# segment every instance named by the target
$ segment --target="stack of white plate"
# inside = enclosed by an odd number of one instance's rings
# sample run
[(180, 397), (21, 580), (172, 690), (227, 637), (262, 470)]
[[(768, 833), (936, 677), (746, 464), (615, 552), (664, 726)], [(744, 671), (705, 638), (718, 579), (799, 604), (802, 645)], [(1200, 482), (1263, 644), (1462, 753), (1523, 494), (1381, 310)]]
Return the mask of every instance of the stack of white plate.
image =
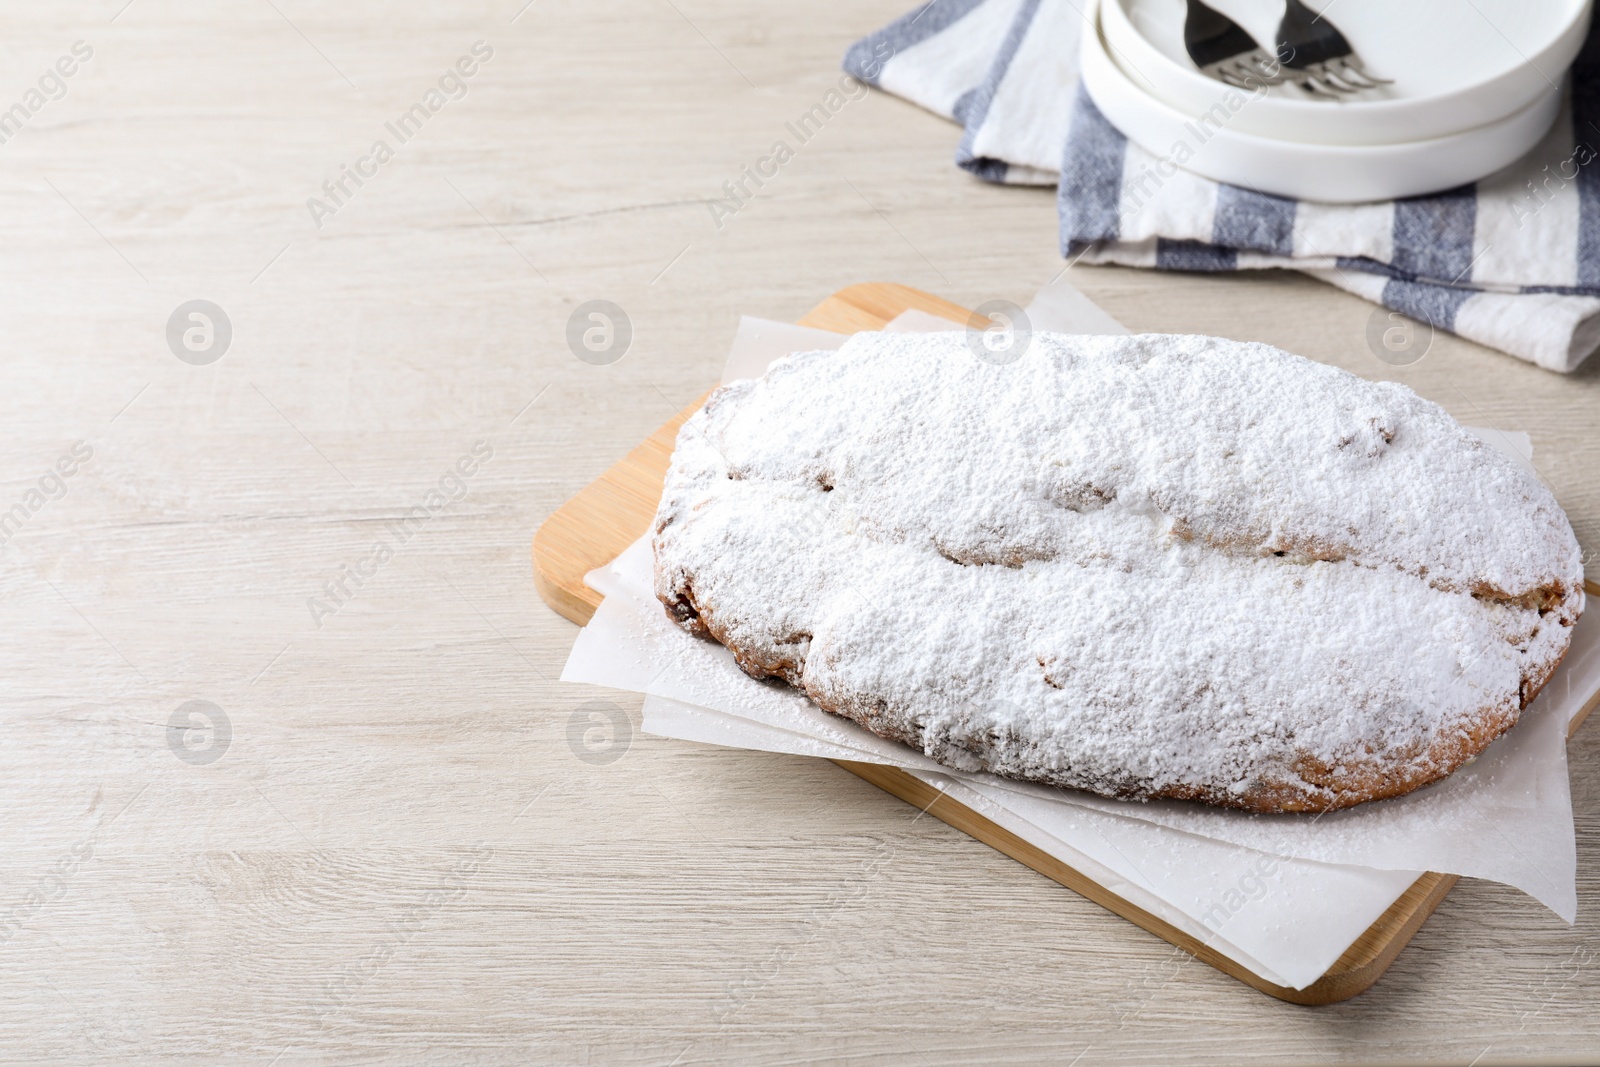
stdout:
[[(1099, 0), (1093, 30), (1084, 34), (1082, 71), (1085, 88), (1105, 118), (1146, 151), (1208, 178), (1284, 196), (1335, 203), (1390, 199), (1450, 189), (1493, 173), (1529, 152), (1549, 131), (1561, 110), (1565, 75), (1585, 39), (1593, 0), (1316, 0), (1308, 5), (1327, 14), (1365, 62), (1366, 71), (1394, 83), (1334, 101), (1315, 99), (1290, 84), (1249, 92), (1200, 74), (1184, 50), (1185, 0)], [(1283, 0), (1207, 0), (1209, 5), (1236, 21), (1271, 52)]]

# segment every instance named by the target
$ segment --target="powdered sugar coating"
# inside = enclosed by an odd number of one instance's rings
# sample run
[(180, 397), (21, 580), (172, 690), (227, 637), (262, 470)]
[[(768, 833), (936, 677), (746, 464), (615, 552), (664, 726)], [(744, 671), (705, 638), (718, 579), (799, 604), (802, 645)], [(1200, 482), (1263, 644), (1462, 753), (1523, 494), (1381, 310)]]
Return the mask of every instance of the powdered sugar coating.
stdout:
[(1371, 382), (1266, 346), (1178, 334), (1113, 337), (1037, 334), (1025, 358), (1002, 367), (975, 359), (962, 334), (857, 334), (838, 351), (796, 355), (718, 391), (680, 433), (654, 534), (657, 594), (683, 626), (727, 644), (750, 674), (780, 676), (826, 708), (953, 766), (1130, 797), (1184, 797), (1256, 810), (1322, 810), (1407, 791), (1450, 772), (1509, 727), (1558, 662), (1583, 603), (1580, 551), (1565, 515), (1541, 483), (1402, 385)]

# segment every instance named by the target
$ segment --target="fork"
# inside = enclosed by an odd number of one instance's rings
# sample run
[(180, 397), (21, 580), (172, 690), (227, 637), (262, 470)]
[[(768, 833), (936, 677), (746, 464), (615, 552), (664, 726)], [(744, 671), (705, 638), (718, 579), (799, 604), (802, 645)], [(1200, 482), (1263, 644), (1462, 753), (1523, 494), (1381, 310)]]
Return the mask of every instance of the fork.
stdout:
[(1311, 96), (1326, 99), (1341, 100), (1347, 95), (1393, 83), (1391, 79), (1378, 78), (1365, 70), (1362, 59), (1332, 22), (1307, 8), (1301, 0), (1286, 0), (1286, 7), (1277, 31), (1276, 60), (1291, 73), (1287, 77)]
[(1240, 89), (1253, 90), (1262, 84), (1275, 85), (1284, 82), (1276, 56), (1265, 49), (1245, 30), (1231, 19), (1199, 0), (1187, 0), (1187, 11), (1184, 29), (1184, 43), (1189, 56), (1202, 73)]

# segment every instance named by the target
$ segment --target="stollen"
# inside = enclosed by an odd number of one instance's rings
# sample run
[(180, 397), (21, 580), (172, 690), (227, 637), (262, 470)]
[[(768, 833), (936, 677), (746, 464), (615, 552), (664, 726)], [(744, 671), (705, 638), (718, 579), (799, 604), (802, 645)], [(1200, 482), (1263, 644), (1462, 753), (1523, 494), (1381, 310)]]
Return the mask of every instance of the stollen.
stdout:
[(1002, 184), (1057, 185), (1061, 250), (1069, 261), (1205, 272), (1293, 268), (1420, 321), (1558, 372), (1572, 372), (1600, 345), (1600, 171), (1594, 164), (1600, 144), (1600, 33), (1592, 31), (1568, 78), (1563, 112), (1546, 138), (1521, 161), (1478, 182), (1432, 195), (1392, 201), (1339, 205), (1300, 201), (1206, 179), (1132, 144), (1102, 116), (1079, 83), (1079, 42), (1095, 9), (1089, 0), (932, 0), (849, 47), (843, 68), (858, 79), (963, 124), (956, 163), (981, 179)]

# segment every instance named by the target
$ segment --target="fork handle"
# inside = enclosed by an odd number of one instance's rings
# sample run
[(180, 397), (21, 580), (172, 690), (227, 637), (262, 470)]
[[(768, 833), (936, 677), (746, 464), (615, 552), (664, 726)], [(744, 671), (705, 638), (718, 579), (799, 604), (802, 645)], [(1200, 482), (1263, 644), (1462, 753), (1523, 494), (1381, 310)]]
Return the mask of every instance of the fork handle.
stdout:
[(1209, 7), (1200, 0), (1187, 0), (1187, 11), (1184, 29), (1185, 44), (1190, 55), (1197, 66), (1203, 68), (1212, 63), (1250, 52), (1258, 47), (1254, 39), (1231, 19)]
[(1298, 70), (1322, 62), (1350, 54), (1350, 49), (1341, 34), (1327, 22), (1320, 29), (1316, 24), (1321, 16), (1311, 10), (1300, 0), (1286, 0), (1285, 10), (1277, 31), (1277, 54), (1281, 65)]

